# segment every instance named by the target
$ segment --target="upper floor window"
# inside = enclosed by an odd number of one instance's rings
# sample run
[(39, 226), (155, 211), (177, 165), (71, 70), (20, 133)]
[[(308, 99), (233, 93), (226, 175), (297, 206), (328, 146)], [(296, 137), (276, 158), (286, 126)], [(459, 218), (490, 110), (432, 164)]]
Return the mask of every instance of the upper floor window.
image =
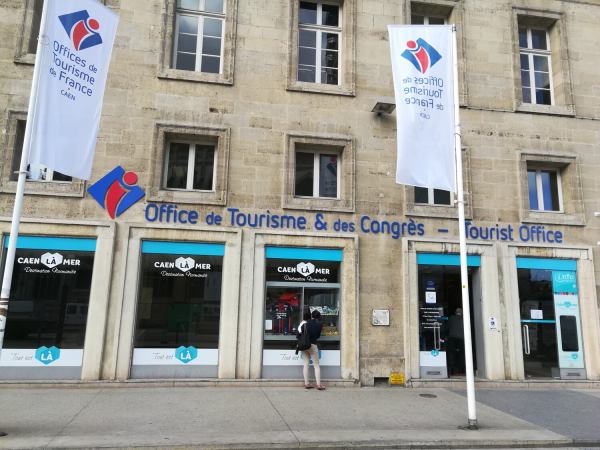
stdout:
[(164, 186), (166, 189), (189, 190), (214, 191), (216, 145), (208, 143), (170, 142), (165, 155)]
[(519, 27), (519, 39), (523, 103), (528, 103), (548, 105), (554, 104), (551, 66), (551, 57), (550, 40), (547, 28), (543, 29), (528, 27)]
[(530, 210), (539, 211), (562, 212), (562, 204), (561, 179), (559, 170), (555, 169), (546, 169), (542, 168), (528, 167), (527, 172)]
[(339, 190), (340, 190), (338, 174), (340, 169), (339, 164), (339, 155), (330, 151), (323, 152), (302, 150), (295, 153), (295, 186), (294, 195), (297, 197), (307, 197), (320, 198), (339, 199)]
[(411, 14), (411, 25), (445, 25), (447, 22), (446, 17), (426, 14)]
[(174, 45), (174, 69), (220, 74), (223, 72), (223, 50), (225, 23), (225, 0), (177, 0), (175, 40)]
[(415, 187), (414, 192), (415, 198), (414, 203), (419, 204), (439, 206), (452, 206), (452, 194), (448, 191), (431, 188)]
[(335, 85), (341, 84), (340, 74), (342, 25), (341, 7), (337, 4), (321, 2), (310, 2), (300, 1), (299, 7), (298, 50), (298, 81), (305, 82)]

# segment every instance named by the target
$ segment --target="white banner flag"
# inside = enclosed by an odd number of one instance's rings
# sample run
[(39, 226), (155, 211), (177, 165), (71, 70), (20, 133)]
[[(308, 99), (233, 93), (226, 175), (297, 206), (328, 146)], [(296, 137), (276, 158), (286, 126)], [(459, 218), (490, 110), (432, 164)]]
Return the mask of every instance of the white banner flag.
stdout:
[(389, 29), (395, 94), (397, 109), (397, 133), (398, 151), (396, 183), (438, 189), (456, 192), (456, 179), (454, 141), (454, 108), (453, 87), (452, 26), (389, 25)]
[[(30, 117), (33, 126), (30, 159), (30, 172), (42, 170), (39, 164), (66, 175), (86, 180), (90, 178), (100, 119), (107, 74), (119, 16), (96, 0), (47, 0), (47, 19), (43, 41), (43, 51), (35, 117)], [(36, 174), (31, 173), (32, 177), (37, 178)]]

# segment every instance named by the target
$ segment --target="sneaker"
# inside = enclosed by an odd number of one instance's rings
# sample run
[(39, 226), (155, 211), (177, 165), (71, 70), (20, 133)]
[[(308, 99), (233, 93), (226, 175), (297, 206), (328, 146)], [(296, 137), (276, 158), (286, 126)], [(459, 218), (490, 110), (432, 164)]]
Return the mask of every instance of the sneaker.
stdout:
[(321, 390), (326, 390), (326, 388), (324, 386), (320, 385), (318, 387), (317, 385), (317, 390), (323, 391)]
[(305, 389), (313, 389), (314, 387), (313, 385), (309, 384), (307, 385), (305, 385)]

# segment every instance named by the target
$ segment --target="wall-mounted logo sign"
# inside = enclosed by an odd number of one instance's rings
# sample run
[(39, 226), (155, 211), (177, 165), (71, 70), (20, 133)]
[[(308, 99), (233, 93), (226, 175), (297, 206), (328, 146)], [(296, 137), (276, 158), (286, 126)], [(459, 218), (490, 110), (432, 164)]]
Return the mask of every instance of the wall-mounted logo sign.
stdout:
[(60, 357), (60, 350), (53, 345), (50, 349), (44, 346), (37, 349), (35, 353), (35, 358), (39, 361), (46, 365), (50, 364), (59, 359)]
[(112, 219), (116, 218), (144, 196), (144, 192), (139, 186), (135, 186), (138, 180), (137, 175), (133, 172), (127, 172), (120, 166), (117, 167), (90, 187), (88, 191), (97, 202), (106, 210)]
[(89, 14), (85, 9), (74, 13), (62, 15), (58, 17), (64, 28), (67, 34), (72, 41), (76, 51), (83, 50), (103, 43), (102, 38), (98, 32), (100, 25), (98, 21), (90, 18)]

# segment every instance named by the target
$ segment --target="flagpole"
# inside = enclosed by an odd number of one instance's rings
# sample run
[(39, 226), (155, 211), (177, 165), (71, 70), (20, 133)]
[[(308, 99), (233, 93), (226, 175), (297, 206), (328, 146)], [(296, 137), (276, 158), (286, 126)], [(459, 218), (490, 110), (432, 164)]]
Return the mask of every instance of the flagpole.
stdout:
[(16, 249), (19, 228), (26, 181), (27, 169), (31, 145), (33, 126), (34, 121), (38, 90), (41, 72), (41, 65), (44, 44), (42, 42), (45, 33), (46, 27), (47, 8), (49, 0), (45, 0), (43, 6), (33, 76), (32, 87), (29, 102), (28, 113), (21, 159), (11, 226), (9, 243), (6, 256), (6, 260), (0, 296), (0, 355), (2, 350), (6, 324)]
[(462, 145), (460, 119), (459, 90), (457, 46), (457, 27), (453, 24), (453, 41), (452, 50), (453, 54), (454, 84), (455, 130), (455, 147), (457, 191), (457, 197), (459, 221), (460, 262), (461, 270), (462, 302), (464, 329), (464, 345), (467, 389), (468, 411), (468, 420), (469, 428), (477, 428), (474, 377), (472, 347), (471, 318), (468, 283), (466, 238), (465, 222), (463, 173), (462, 168)]

